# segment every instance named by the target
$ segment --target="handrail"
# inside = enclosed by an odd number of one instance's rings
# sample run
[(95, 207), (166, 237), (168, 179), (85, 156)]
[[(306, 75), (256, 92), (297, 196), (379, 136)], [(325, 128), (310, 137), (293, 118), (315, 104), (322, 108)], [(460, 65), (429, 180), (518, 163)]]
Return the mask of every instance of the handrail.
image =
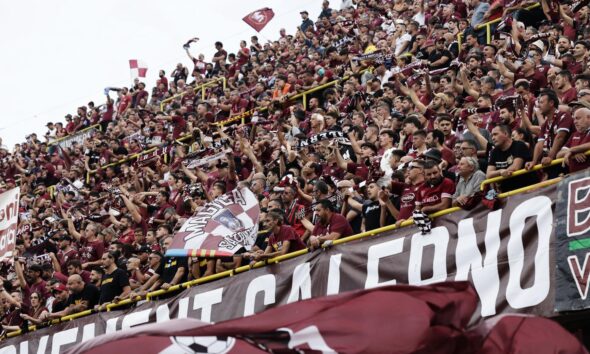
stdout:
[[(219, 273), (175, 285), (166, 290), (162, 289), (148, 293), (145, 297), (145, 301), (152, 301), (156, 297), (170, 293), (184, 288), (187, 289), (201, 284), (210, 282), (218, 279), (230, 277), (257, 268), (294, 258), (309, 253), (310, 249), (306, 248), (301, 250), (281, 255), (265, 261), (261, 261), (249, 266), (243, 266)], [(373, 236), (413, 224), (413, 221), (410, 219), (403, 222), (398, 226), (394, 224), (332, 241), (331, 243), (322, 245), (322, 248), (327, 248), (332, 246), (346, 243), (360, 239)], [(531, 190), (547, 186), (558, 183), (563, 178), (559, 177), (554, 179), (549, 180), (508, 192), (499, 194), (497, 198), (505, 198), (514, 195), (527, 192)], [(52, 324), (73, 320), (97, 312), (96, 310), (87, 310), (79, 313), (66, 316), (50, 322)], [(107, 305), (102, 311), (110, 311), (115, 308), (141, 301), (141, 297), (138, 296), (132, 299), (127, 299), (120, 302)], [(430, 218), (437, 218), (463, 209), (457, 207), (452, 207), (429, 215)], [(21, 330), (11, 332), (7, 333), (7, 337), (10, 338), (23, 334)], [(29, 326), (29, 331), (34, 331), (37, 326)]]
[(54, 145), (55, 145), (62, 141), (70, 138), (78, 134), (97, 127), (98, 127), (100, 131), (101, 126), (100, 124), (97, 124), (90, 126), (81, 130), (74, 132), (74, 134), (70, 134), (66, 136), (52, 141), (47, 143), (48, 147)]
[[(551, 161), (551, 163), (547, 165), (538, 164), (534, 166), (529, 170), (525, 169), (521, 169), (513, 172), (510, 176), (499, 176), (484, 180), (481, 184), (480, 189), (483, 191), (488, 184), (499, 182), (519, 176), (540, 170), (551, 167), (557, 165), (562, 164), (565, 158), (559, 158)], [(583, 154), (590, 157), (590, 149)]]
[[(192, 92), (196, 93), (202, 89), (202, 98), (204, 101), (206, 97), (204, 88), (205, 89), (211, 86), (213, 84), (218, 84), (219, 81), (222, 81), (224, 90), (226, 89), (226, 85), (227, 79), (223, 76), (221, 76), (213, 79), (200, 85), (195, 87)], [(160, 110), (164, 112), (164, 108), (167, 103), (173, 101), (179, 97), (183, 97), (186, 93), (187, 92), (183, 92), (181, 93), (173, 96), (163, 100), (160, 104)]]
[[(492, 25), (499, 22), (503, 19), (502, 18), (499, 18), (492, 20), (485, 23), (479, 24), (475, 27), (475, 30), (480, 30), (485, 28), (486, 30), (486, 43), (489, 44), (491, 43), (491, 25)], [(461, 46), (462, 42), (463, 32), (458, 32), (457, 35), (458, 50), (461, 52)], [(522, 9), (526, 10), (530, 10), (535, 8), (541, 6), (540, 3), (535, 3), (526, 7)]]

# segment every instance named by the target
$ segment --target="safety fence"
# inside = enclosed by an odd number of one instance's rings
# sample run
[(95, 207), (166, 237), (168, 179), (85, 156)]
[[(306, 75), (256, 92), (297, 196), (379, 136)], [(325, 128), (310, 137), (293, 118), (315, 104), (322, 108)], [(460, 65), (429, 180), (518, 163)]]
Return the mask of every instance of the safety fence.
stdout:
[[(295, 94), (287, 98), (288, 103), (292, 103), (300, 99), (302, 100), (303, 109), (307, 109), (307, 100), (310, 95), (328, 88), (336, 86), (350, 78), (349, 76), (345, 76), (345, 77), (317, 86), (301, 93)], [(117, 166), (130, 161), (136, 160), (141, 156), (149, 154), (166, 145), (166, 144), (159, 145), (161, 146), (151, 148), (128, 156), (115, 162), (110, 163), (93, 170), (88, 171), (86, 175), (86, 181), (89, 182), (90, 176), (109, 167)], [(255, 108), (222, 121), (214, 123), (219, 126), (222, 127), (239, 122), (244, 125), (247, 119), (257, 114), (267, 111), (268, 107), (255, 107)], [(192, 138), (192, 132), (178, 138), (173, 142), (184, 142)], [(201, 86), (213, 84), (218, 82), (211, 81)], [(359, 73), (362, 73), (373, 68), (367, 68)], [(178, 95), (168, 100), (168, 103), (171, 99), (180, 97), (180, 95)], [(223, 78), (223, 84), (225, 88), (225, 78)]]
[[(478, 31), (485, 29), (486, 33), (486, 44), (490, 44), (492, 40), (492, 26), (502, 21), (502, 18), (498, 18), (493, 20), (480, 24), (475, 27), (475, 30)], [(464, 34), (462, 31), (457, 34), (457, 40), (459, 51), (461, 52), (462, 39)], [(540, 6), (540, 3), (535, 3), (523, 9), (525, 10), (531, 10)]]
[[(206, 89), (209, 88), (218, 86), (221, 81), (223, 88), (225, 91), (227, 82), (225, 76), (220, 77), (216, 78), (195, 87), (192, 91), (196, 94), (201, 89), (201, 99), (204, 100), (206, 99)], [(169, 98), (163, 100), (160, 104), (160, 110), (163, 111), (167, 104), (179, 98), (181, 98), (187, 94), (185, 91), (181, 93), (173, 96)]]
[[(263, 267), (267, 265), (274, 264), (303, 255), (311, 251), (309, 248), (301, 250), (256, 263), (248, 266), (243, 266), (205, 277), (192, 280), (181, 284), (175, 285), (165, 290), (161, 289), (146, 294), (145, 298), (138, 296), (134, 298), (126, 299), (119, 302), (106, 305), (104, 308), (96, 309), (91, 309), (57, 319), (51, 321), (39, 326), (33, 325), (28, 327), (28, 331), (34, 331), (55, 324), (71, 321), (97, 312), (110, 311), (122, 307), (129, 306), (143, 300), (148, 301), (155, 301), (159, 297), (167, 294), (224, 278), (235, 276), (241, 273), (247, 272), (252, 269)], [(413, 225), (413, 220), (410, 219), (403, 222), (399, 225), (391, 225), (328, 242), (324, 243), (321, 248), (327, 248), (332, 246), (346, 243), (364, 238), (376, 236), (389, 231), (408, 226)], [(497, 198), (506, 198), (518, 194), (527, 192), (535, 189), (548, 186), (558, 183), (563, 178), (559, 177), (508, 192), (499, 194)], [(532, 170), (519, 170), (513, 173), (518, 175), (540, 170), (553, 166), (564, 161), (558, 158), (548, 165), (536, 165)], [(460, 207), (452, 207), (429, 215), (430, 218), (436, 218), (462, 210)], [(511, 178), (511, 176), (488, 179), (483, 183), (487, 184), (498, 182)], [(23, 334), (23, 330), (19, 330), (8, 333), (6, 337), (11, 338)], [(590, 156), (590, 150), (585, 153)]]

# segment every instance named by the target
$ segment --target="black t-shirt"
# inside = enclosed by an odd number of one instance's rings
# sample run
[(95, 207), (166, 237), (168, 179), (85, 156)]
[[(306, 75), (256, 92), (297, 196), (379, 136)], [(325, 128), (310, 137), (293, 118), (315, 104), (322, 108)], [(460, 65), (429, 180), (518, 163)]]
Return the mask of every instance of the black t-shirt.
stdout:
[(448, 50), (444, 49), (440, 51), (436, 50), (431, 53), (428, 58), (429, 63), (433, 63), (443, 57), (447, 57), (448, 59), (449, 60), (445, 63), (440, 65), (435, 66), (433, 65), (430, 66), (431, 69), (437, 69), (441, 68), (448, 67), (450, 62), (452, 58), (452, 55)]
[(186, 257), (165, 257), (158, 270), (157, 269), (157, 274), (158, 274), (163, 283), (169, 283), (173, 280), (179, 267), (183, 267), (185, 270), (184, 274), (179, 283), (185, 282), (187, 278), (187, 273), (188, 265)]
[(76, 305), (80, 304), (84, 300), (88, 302), (88, 309), (92, 309), (96, 304), (97, 306), (100, 296), (100, 290), (95, 286), (91, 284), (86, 284), (81, 292), (76, 294), (71, 294), (68, 299), (67, 305)]
[(116, 268), (112, 273), (103, 275), (100, 291), (100, 304), (111, 302), (114, 298), (122, 293), (125, 286), (129, 286), (129, 279), (127, 273), (120, 268)]
[(52, 313), (55, 313), (60, 312), (66, 309), (67, 307), (67, 298), (66, 301), (57, 301), (57, 300), (52, 303)]
[(362, 215), (365, 221), (365, 231), (370, 231), (376, 229), (380, 227), (380, 223), (381, 207), (378, 201), (372, 201), (368, 200), (363, 203), (362, 211)]
[[(506, 169), (511, 166), (516, 158), (522, 158), (525, 163), (531, 160), (530, 152), (525, 143), (518, 141), (514, 141), (505, 152), (498, 148), (495, 148), (491, 151), (489, 161), (489, 166), (495, 166), (496, 170)], [(527, 186), (537, 182), (537, 176), (531, 173), (507, 179), (500, 183), (500, 188), (502, 192), (506, 192)]]

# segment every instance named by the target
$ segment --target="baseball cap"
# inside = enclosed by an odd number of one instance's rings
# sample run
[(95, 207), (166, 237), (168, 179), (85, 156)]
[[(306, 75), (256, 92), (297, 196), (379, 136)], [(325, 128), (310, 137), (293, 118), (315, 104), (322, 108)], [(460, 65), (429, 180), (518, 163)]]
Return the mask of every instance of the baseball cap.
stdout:
[(306, 10), (304, 10), (300, 12), (300, 14), (304, 14), (309, 15), (308, 11)]
[(60, 292), (67, 291), (67, 287), (63, 284), (62, 283), (58, 283), (53, 289), (53, 292)]
[(425, 158), (429, 158), (438, 162), (441, 162), (442, 160), (442, 156), (441, 152), (438, 149), (432, 148), (430, 149), (424, 153)]

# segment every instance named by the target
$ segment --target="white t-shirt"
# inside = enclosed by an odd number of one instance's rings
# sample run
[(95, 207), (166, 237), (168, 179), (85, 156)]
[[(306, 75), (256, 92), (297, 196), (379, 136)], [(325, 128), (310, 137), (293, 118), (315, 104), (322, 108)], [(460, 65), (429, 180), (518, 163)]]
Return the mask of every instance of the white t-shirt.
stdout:
[[(395, 51), (395, 55), (398, 56), (402, 54), (402, 48), (404, 47), (404, 43), (407, 42), (411, 41), (411, 37), (412, 36), (407, 33), (406, 33), (401, 36), (402, 37), (397, 38), (395, 44), (396, 44)], [(406, 45), (404, 51), (410, 49)]]

